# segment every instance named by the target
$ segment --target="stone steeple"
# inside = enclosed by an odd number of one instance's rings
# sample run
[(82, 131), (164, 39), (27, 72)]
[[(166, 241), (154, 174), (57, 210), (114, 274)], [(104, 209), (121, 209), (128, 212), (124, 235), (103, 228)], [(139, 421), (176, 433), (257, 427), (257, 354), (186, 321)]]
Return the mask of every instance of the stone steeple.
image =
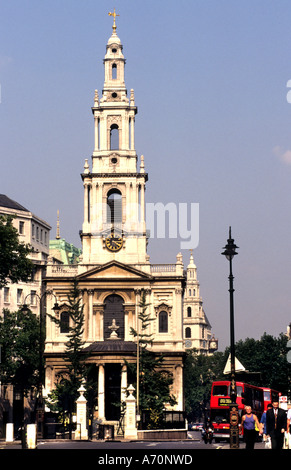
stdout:
[(210, 345), (211, 335), (211, 326), (203, 308), (202, 298), (200, 296), (200, 285), (197, 276), (197, 268), (194, 262), (193, 253), (191, 249), (190, 261), (187, 267), (186, 278), (186, 285), (183, 303), (183, 323), (185, 344), (186, 348), (195, 348), (200, 353), (208, 354), (213, 352), (214, 348)]
[(107, 43), (104, 61), (104, 83), (101, 97), (96, 89), (92, 110), (94, 118), (94, 145), (91, 170), (87, 158), (82, 177), (84, 185), (84, 219), (81, 236), (83, 248), (83, 261), (87, 264), (107, 262), (113, 259), (126, 263), (143, 264), (148, 262), (146, 251), (147, 243), (145, 221), (145, 184), (147, 180), (143, 155), (141, 158), (140, 169), (138, 169), (138, 158), (135, 148), (135, 117), (137, 113), (133, 88), (128, 96), (124, 78), (125, 62), (122, 44), (116, 32), (115, 15), (113, 31)]

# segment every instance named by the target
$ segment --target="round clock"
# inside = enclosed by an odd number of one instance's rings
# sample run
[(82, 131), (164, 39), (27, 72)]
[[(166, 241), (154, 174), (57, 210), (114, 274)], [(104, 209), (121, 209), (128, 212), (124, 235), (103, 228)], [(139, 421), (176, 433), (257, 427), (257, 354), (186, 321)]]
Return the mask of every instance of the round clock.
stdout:
[(105, 239), (105, 243), (106, 247), (109, 251), (115, 252), (119, 251), (122, 247), (123, 245), (123, 241), (122, 237), (118, 236), (113, 233), (108, 237)]

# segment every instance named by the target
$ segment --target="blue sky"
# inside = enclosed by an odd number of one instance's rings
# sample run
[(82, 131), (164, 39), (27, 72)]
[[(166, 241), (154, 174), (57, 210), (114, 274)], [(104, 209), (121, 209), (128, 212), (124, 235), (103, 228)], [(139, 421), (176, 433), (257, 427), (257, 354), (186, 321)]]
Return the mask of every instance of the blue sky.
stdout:
[[(248, 337), (260, 338), (265, 331), (275, 336), (284, 331), (291, 320), (290, 258), (291, 250), (290, 192), (291, 186), (291, 105), (287, 100), (287, 83), (291, 76), (291, 1), (247, 0), (240, 2), (229, 0), (164, 1), (118, 0), (112, 3), (104, 0), (8, 0), (0, 2), (0, 79), (1, 91), (0, 118), (1, 192), (22, 204), (52, 225), (52, 239), (56, 232), (57, 209), (60, 211), (61, 237), (79, 246), (79, 233), (83, 219), (83, 190), (81, 178), (85, 159), (91, 157), (94, 141), (92, 107), (95, 88), (102, 90), (104, 79), (103, 61), (106, 45), (112, 31), (112, 20), (107, 14), (115, 7), (118, 14), (117, 31), (124, 47), (127, 90), (134, 88), (138, 114), (136, 118), (136, 147), (138, 155), (144, 155), (146, 170), (149, 174), (146, 195), (147, 202), (200, 203), (199, 244), (194, 252), (205, 310), (222, 350), (229, 344), (228, 263), (220, 253), (227, 240), (229, 224), (240, 251), (234, 262), (236, 340)], [(152, 263), (174, 263), (180, 248), (180, 239), (150, 239), (149, 252)], [(182, 252), (185, 266), (189, 263), (189, 249)]]

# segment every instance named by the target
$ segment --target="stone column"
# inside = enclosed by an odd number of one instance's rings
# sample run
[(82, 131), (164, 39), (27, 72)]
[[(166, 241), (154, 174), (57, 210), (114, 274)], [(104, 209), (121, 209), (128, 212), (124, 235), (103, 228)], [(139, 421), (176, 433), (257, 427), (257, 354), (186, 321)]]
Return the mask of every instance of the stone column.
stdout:
[(93, 323), (93, 339), (96, 341), (103, 341), (103, 313), (104, 309), (103, 304), (101, 305), (94, 305), (93, 310), (93, 316), (94, 314)]
[(140, 202), (140, 221), (141, 227), (139, 228), (143, 231), (145, 231), (145, 184), (143, 181), (140, 186), (140, 197), (141, 195)]
[(99, 120), (98, 116), (95, 115), (94, 117), (95, 131), (95, 146), (94, 150), (97, 151), (99, 150)]
[(134, 127), (135, 125), (135, 120), (133, 116), (131, 119), (131, 139), (130, 146), (131, 150), (134, 150), (135, 146), (135, 131), (134, 133), (135, 129)]
[(126, 398), (127, 392), (126, 394), (127, 386), (127, 367), (126, 365), (122, 365), (121, 374), (121, 403), (126, 402)]
[(100, 182), (96, 184), (98, 184), (96, 202), (96, 230), (98, 231), (102, 230), (104, 219), (103, 210), (105, 209), (103, 205), (103, 184), (104, 183)]
[(88, 215), (88, 208), (89, 190), (89, 185), (86, 183), (84, 183), (84, 222), (85, 224), (88, 223), (89, 220)]
[(78, 440), (87, 440), (88, 438), (87, 421), (87, 401), (83, 395), (85, 391), (85, 389), (83, 385), (77, 390), (80, 394), (80, 395), (76, 402), (77, 407), (76, 416), (77, 427), (75, 433), (75, 439)]
[(6, 426), (6, 442), (13, 442), (14, 440), (14, 424), (12, 423), (7, 423)]
[(96, 207), (97, 191), (96, 182), (92, 182), (91, 195), (90, 205), (91, 221), (91, 226), (93, 226), (93, 230), (95, 229), (96, 231), (96, 213), (97, 205)]
[(124, 430), (124, 435), (125, 439), (137, 439), (136, 413), (136, 400), (134, 396), (133, 397), (134, 388), (131, 384), (128, 388), (129, 395), (126, 399), (125, 425)]
[(175, 394), (177, 402), (176, 409), (178, 410), (182, 410), (184, 409), (183, 396), (183, 366), (181, 365), (176, 365), (175, 370), (174, 380), (175, 388), (176, 393)]
[(105, 417), (105, 375), (104, 364), (99, 364), (98, 379), (98, 415), (99, 419), (104, 419)]
[(88, 338), (89, 340), (93, 340), (93, 299), (94, 291), (91, 289), (89, 289), (88, 292), (89, 299), (88, 306)]

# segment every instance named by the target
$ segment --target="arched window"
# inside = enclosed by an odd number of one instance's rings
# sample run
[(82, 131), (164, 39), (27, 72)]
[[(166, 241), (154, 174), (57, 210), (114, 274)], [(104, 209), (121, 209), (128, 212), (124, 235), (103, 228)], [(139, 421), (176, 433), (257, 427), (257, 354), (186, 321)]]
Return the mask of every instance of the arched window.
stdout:
[(107, 197), (107, 223), (111, 223), (112, 225), (117, 224), (122, 222), (122, 198), (121, 193), (118, 189), (113, 189), (108, 192)]
[(191, 296), (191, 289), (189, 289), (189, 296)]
[(115, 80), (117, 79), (117, 66), (118, 65), (114, 64), (112, 66), (112, 79)]
[(185, 330), (185, 337), (187, 338), (191, 338), (191, 328), (189, 327), (188, 326)]
[(190, 317), (191, 317), (191, 308), (189, 305), (187, 308), (187, 316)]
[(119, 129), (117, 124), (112, 124), (110, 128), (110, 150), (115, 150), (119, 149)]
[(161, 311), (159, 314), (159, 333), (167, 333), (168, 331), (168, 315), (166, 311)]
[(60, 333), (69, 333), (69, 312), (67, 311), (62, 311), (60, 315)]
[(113, 294), (108, 296), (105, 300), (104, 317), (104, 340), (111, 338), (111, 339), (115, 338), (117, 340), (119, 339), (124, 340), (124, 313), (123, 300), (119, 295)]

